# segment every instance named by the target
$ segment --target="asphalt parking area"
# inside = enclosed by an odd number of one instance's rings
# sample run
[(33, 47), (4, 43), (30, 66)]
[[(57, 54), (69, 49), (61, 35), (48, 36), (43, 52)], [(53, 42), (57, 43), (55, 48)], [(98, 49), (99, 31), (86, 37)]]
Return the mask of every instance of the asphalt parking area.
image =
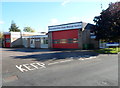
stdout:
[(2, 59), (3, 67), (2, 65), (3, 69), (3, 73), (14, 72), (16, 70), (16, 66), (18, 68), (17, 70), (21, 67), (23, 67), (21, 66), (28, 67), (26, 66), (32, 64), (32, 65), (34, 67), (37, 69), (38, 68), (34, 65), (33, 64), (35, 64), (36, 62), (39, 67), (40, 65), (38, 63), (42, 63), (49, 65), (60, 63), (63, 63), (78, 59), (79, 60), (89, 59), (94, 58), (98, 55), (97, 54), (92, 52), (86, 51), (75, 50), (71, 51), (67, 50), (68, 51), (54, 51), (47, 49), (26, 49), (22, 48), (24, 49), (17, 48), (19, 49), (15, 48), (3, 48), (2, 51)]
[[(112, 68), (116, 68), (117, 65), (112, 67), (113, 64), (116, 63), (116, 58), (114, 62), (114, 58), (118, 57), (115, 55), (100, 55), (94, 52), (89, 51), (73, 50), (64, 50), (66, 51), (57, 50), (39, 49), (19, 49), (5, 48), (3, 49), (2, 50), (2, 66), (3, 82), (8, 84), (3, 84), (6, 85), (11, 85), (15, 84), (16, 85), (29, 85), (27, 80), (26, 84), (22, 83), (22, 84), (21, 83), (24, 78), (25, 81), (25, 77), (29, 77), (33, 79), (31, 75), (34, 74), (34, 76), (36, 79), (40, 77), (40, 79), (42, 78), (44, 80), (48, 80), (53, 79), (55, 77), (58, 77), (53, 75), (54, 74), (58, 73), (59, 74), (58, 76), (63, 76), (60, 71), (62, 70), (62, 73), (66, 73), (67, 70), (67, 74), (70, 70), (73, 74), (74, 73), (79, 76), (78, 74), (82, 72), (79, 70), (81, 72), (76, 73), (77, 69), (81, 69), (87, 71), (91, 71), (90, 70), (92, 66), (96, 69), (92, 69), (91, 72), (95, 72), (96, 72), (97, 68), (103, 69), (102, 66), (106, 68), (105, 69), (107, 69), (106, 65), (110, 65), (112, 70), (114, 69)], [(116, 77), (117, 77), (116, 73), (117, 73), (116, 69), (113, 70), (115, 70), (113, 76), (115, 73), (115, 78), (112, 78), (115, 83), (112, 84), (117, 85), (116, 82), (117, 82)], [(104, 84), (102, 80), (104, 79), (101, 79), (97, 84), (102, 85), (107, 85), (109, 84)], [(50, 73), (53, 77), (53, 78), (50, 77), (50, 79), (48, 75), (46, 75), (44, 74)], [(103, 63), (107, 62), (110, 59), (111, 61), (111, 62), (104, 65)], [(51, 73), (51, 69), (53, 71), (55, 71), (55, 73)], [(84, 74), (86, 74), (86, 72), (85, 73), (82, 73), (84, 80)], [(46, 76), (48, 76), (48, 79), (44, 79)], [(45, 86), (47, 84), (49, 84), (49, 80), (48, 83), (46, 81)], [(31, 84), (38, 85), (40, 84), (35, 84), (38, 82), (34, 83)], [(83, 79), (81, 86), (82, 85), (84, 85)], [(67, 85), (62, 83), (63, 81), (60, 82), (64, 85)], [(67, 75), (65, 77), (65, 74), (63, 78), (67, 77)], [(81, 80), (77, 79), (78, 82)], [(39, 81), (42, 83), (42, 80), (40, 80)], [(112, 75), (112, 72), (109, 73), (111, 73), (110, 76)], [(73, 84), (74, 82), (76, 80), (73, 80)], [(18, 81), (20, 83), (15, 83)], [(94, 73), (94, 74), (98, 74), (99, 73)], [(55, 84), (51, 84), (49, 85), (54, 85)], [(106, 70), (103, 70), (103, 71), (104, 72)], [(42, 75), (44, 75), (44, 78), (43, 77)], [(40, 85), (43, 85), (44, 85), (44, 82), (43, 84)], [(100, 67), (98, 66), (99, 64), (100, 66)], [(68, 76), (72, 74), (68, 74), (69, 75)], [(10, 84), (12, 83), (13, 81), (13, 84)], [(76, 71), (71, 71), (74, 70)], [(101, 71), (100, 73), (102, 73)], [(79, 85), (78, 83), (77, 85)], [(112, 85), (111, 83), (110, 85)], [(111, 60), (110, 58), (111, 57)], [(72, 68), (74, 69), (71, 69)], [(86, 70), (87, 69), (89, 70)], [(93, 70), (95, 71), (92, 71)], [(87, 72), (88, 73), (90, 72)], [(93, 75), (92, 73), (91, 74)], [(59, 81), (58, 82), (59, 84)]]

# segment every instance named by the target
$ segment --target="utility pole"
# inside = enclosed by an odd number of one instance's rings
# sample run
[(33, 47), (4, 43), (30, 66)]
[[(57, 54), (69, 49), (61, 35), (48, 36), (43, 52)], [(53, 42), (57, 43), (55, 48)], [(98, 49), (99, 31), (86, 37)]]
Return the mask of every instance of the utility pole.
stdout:
[(101, 1), (101, 5), (100, 3), (101, 7), (101, 10), (103, 10), (102, 0)]

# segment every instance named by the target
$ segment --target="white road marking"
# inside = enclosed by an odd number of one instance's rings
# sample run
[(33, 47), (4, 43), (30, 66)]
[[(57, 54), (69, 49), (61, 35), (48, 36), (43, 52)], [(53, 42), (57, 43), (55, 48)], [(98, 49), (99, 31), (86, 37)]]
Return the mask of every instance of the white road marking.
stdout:
[(77, 59), (80, 60), (85, 60), (92, 59), (96, 58), (96, 56), (92, 56), (90, 57), (82, 59), (84, 58)]
[(16, 66), (21, 72), (28, 71), (27, 69), (22, 68), (22, 65), (17, 66), (19, 65), (16, 65)]
[(29, 70), (34, 70), (35, 68), (32, 69), (30, 65), (28, 64), (23, 64), (23, 66)]
[(62, 61), (50, 63), (47, 65), (51, 65), (61, 63), (72, 61), (73, 60), (64, 60)]
[(73, 60), (63, 60), (65, 61), (60, 61), (60, 63), (64, 62), (68, 62)]
[(31, 63), (32, 64), (29, 64), (37, 69), (39, 68), (35, 65), (33, 65), (37, 63)]
[[(33, 70), (41, 68), (46, 68), (45, 64), (46, 65), (46, 64), (43, 63), (30, 63), (30, 64), (16, 65), (16, 69), (17, 68), (22, 72), (30, 71)], [(71, 58), (73, 59), (64, 60), (56, 62), (50, 63), (47, 64), (47, 65), (52, 65), (56, 64), (61, 63), (69, 62), (74, 60), (72, 56)], [(79, 59), (77, 60), (84, 60), (96, 58), (96, 56), (92, 56), (90, 57), (85, 57), (87, 58), (82, 57)], [(88, 56), (87, 54), (86, 56)]]
[(43, 63), (35, 63), (38, 64), (40, 66), (42, 67), (40, 68), (46, 68), (45, 64)]
[(81, 59), (78, 60), (85, 60), (83, 59), (79, 58)]
[(30, 71), (28, 70), (33, 70), (41, 68), (46, 68), (45, 64), (43, 63), (31, 63), (29, 64), (17, 65), (16, 64), (16, 68), (18, 68), (21, 72)]
[(47, 65), (51, 65), (59, 63), (60, 62), (52, 62), (54, 63), (50, 63)]

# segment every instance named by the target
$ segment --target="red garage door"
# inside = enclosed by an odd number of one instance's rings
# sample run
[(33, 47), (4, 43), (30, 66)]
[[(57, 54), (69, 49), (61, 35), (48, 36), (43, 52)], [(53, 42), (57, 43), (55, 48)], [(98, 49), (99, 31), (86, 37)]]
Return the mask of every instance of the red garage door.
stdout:
[(69, 48), (74, 49), (78, 48), (78, 29), (72, 29), (74, 30), (70, 30), (56, 31), (52, 32), (53, 46), (53, 48)]
[(4, 40), (5, 44), (5, 47), (10, 47), (10, 35), (4, 35), (5, 42)]

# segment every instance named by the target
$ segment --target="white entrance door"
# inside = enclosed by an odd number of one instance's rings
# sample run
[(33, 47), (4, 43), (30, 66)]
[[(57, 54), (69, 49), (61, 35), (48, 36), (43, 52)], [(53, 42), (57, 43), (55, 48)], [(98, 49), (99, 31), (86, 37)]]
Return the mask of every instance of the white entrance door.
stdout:
[(31, 48), (35, 48), (35, 39), (30, 39), (30, 46)]
[(47, 39), (45, 38), (41, 38), (41, 48), (48, 48), (48, 46)]

